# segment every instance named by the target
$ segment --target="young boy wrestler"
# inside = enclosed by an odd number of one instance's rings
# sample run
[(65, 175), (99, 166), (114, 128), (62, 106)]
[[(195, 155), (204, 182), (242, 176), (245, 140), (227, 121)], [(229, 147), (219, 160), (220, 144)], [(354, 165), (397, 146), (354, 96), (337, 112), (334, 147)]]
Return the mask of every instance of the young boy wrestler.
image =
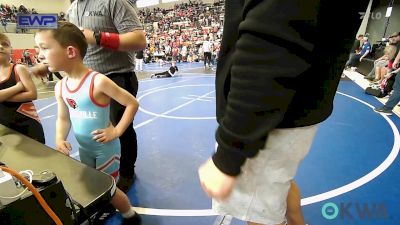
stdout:
[[(65, 71), (67, 76), (56, 84), (55, 93), (58, 105), (58, 115), (56, 125), (56, 149), (69, 156), (71, 145), (66, 140), (68, 134), (72, 125), (78, 143), (81, 162), (109, 174), (118, 180), (119, 174), (120, 143), (118, 138), (132, 121), (138, 109), (138, 102), (132, 95), (117, 85), (104, 75), (91, 70), (84, 66), (83, 61), (87, 47), (86, 39), (82, 32), (72, 23), (61, 22), (57, 29), (39, 30), (35, 37), (36, 44), (40, 47), (40, 56), (44, 56), (43, 63), (47, 65), (50, 72)], [(136, 225), (141, 223), (141, 218), (133, 209), (127, 196), (117, 188), (112, 198), (111, 203), (122, 215), (124, 219), (122, 224)], [(126, 107), (120, 122), (114, 127), (109, 120), (109, 106), (111, 98)]]

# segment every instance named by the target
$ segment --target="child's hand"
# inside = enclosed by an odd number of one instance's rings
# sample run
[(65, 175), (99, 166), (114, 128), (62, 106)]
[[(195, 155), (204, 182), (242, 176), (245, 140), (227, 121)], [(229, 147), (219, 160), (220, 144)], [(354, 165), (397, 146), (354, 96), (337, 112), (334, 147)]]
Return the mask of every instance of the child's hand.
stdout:
[(70, 154), (71, 148), (72, 150), (71, 144), (67, 141), (56, 141), (56, 150), (57, 150), (69, 156)]
[(112, 124), (110, 122), (110, 124), (107, 128), (103, 129), (99, 129), (92, 132), (93, 138), (96, 142), (106, 143), (111, 141), (118, 137), (119, 137), (116, 130)]
[(37, 64), (31, 68), (31, 73), (36, 77), (46, 77), (49, 71), (47, 66), (46, 65), (42, 63), (39, 63)]

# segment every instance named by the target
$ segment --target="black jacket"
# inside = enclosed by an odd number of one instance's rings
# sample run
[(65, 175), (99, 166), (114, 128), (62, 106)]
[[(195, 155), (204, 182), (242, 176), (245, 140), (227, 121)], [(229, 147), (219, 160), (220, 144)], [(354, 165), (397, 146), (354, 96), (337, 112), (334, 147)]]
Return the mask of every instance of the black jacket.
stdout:
[(171, 73), (172, 74), (173, 74), (178, 71), (178, 67), (176, 66), (171, 66), (169, 69), (169, 70)]
[(269, 132), (275, 128), (288, 128), (306, 126), (319, 123), (327, 118), (332, 112), (334, 95), (357, 30), (361, 23), (359, 12), (364, 12), (367, 7), (368, 0), (353, 1), (311, 0), (225, 0), (225, 22), (216, 78), (217, 118), (219, 126), (216, 132), (216, 139), (219, 145), (216, 153), (213, 157), (214, 164), (223, 172), (234, 177), (240, 173), (240, 168), (247, 158), (254, 157), (260, 149), (264, 147)]

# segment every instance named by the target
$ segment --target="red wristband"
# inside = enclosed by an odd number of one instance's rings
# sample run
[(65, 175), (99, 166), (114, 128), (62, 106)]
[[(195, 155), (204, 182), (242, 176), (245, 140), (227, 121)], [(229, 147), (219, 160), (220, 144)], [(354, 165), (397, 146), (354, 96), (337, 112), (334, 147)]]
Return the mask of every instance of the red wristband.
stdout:
[(101, 31), (100, 46), (104, 46), (103, 47), (115, 50), (117, 50), (119, 49), (120, 41), (119, 34), (116, 33), (102, 32)]

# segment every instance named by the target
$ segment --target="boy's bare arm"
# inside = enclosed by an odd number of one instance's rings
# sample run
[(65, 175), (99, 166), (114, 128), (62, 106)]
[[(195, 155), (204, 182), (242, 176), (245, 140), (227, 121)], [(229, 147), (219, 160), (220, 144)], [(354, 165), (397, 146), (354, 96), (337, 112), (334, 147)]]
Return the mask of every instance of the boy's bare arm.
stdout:
[(71, 149), (71, 145), (66, 140), (69, 133), (71, 127), (71, 123), (68, 109), (63, 100), (60, 94), (61, 82), (60, 80), (56, 85), (55, 88), (55, 94), (57, 102), (58, 113), (56, 123), (56, 148), (57, 150), (62, 152), (68, 156)]
[[(113, 133), (111, 135), (111, 140), (115, 138), (120, 137), (127, 128), (131, 123), (137, 111), (139, 106), (138, 102), (135, 97), (125, 90), (121, 88), (117, 85), (111, 80), (107, 77), (103, 75), (99, 75), (101, 76), (97, 76), (94, 83), (95, 87), (94, 89), (99, 90), (105, 95), (116, 101), (120, 104), (126, 107), (123, 115), (121, 119), (118, 124), (114, 127)], [(93, 138), (101, 142), (106, 142), (110, 141), (108, 137), (104, 137), (102, 136), (105, 131), (98, 130), (91, 133), (96, 136)]]
[(24, 89), (11, 97), (6, 101), (15, 102), (24, 102), (33, 100), (37, 99), (37, 90), (31, 78), (27, 67), (23, 65), (16, 65), (15, 69), (19, 77), (21, 82), (24, 87)]

